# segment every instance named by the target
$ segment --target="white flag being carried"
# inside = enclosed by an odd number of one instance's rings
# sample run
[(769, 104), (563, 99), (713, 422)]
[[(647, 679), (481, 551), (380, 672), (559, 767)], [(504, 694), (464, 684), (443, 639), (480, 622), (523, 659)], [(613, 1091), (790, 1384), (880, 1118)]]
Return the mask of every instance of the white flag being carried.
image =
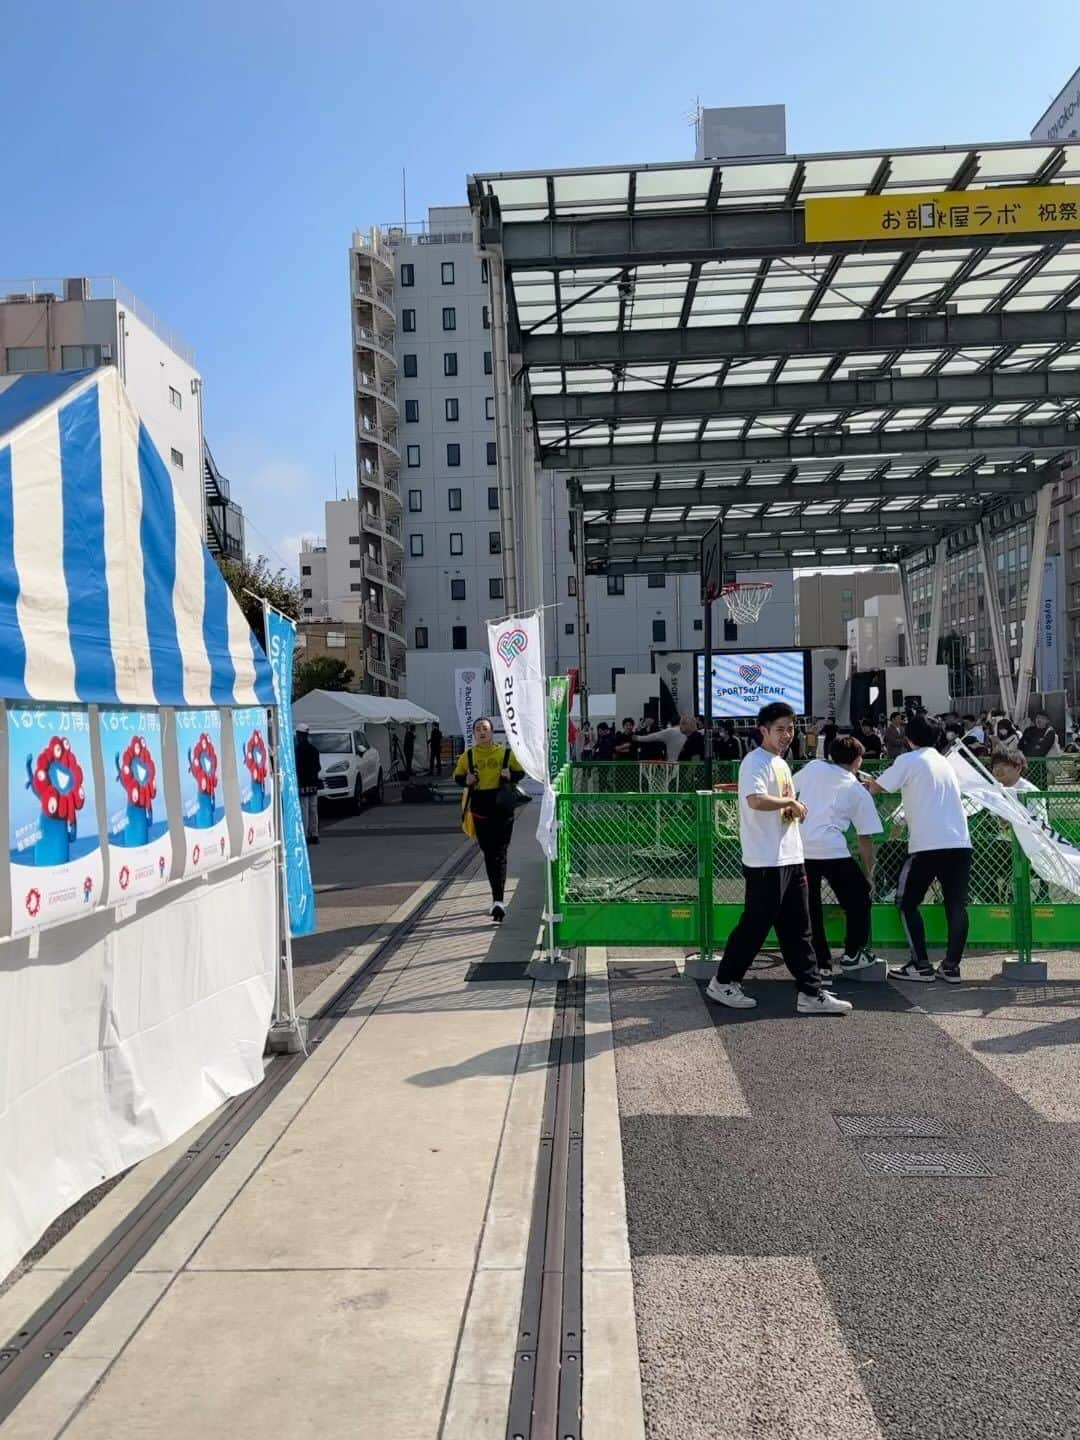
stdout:
[(548, 779), (546, 687), (540, 611), (530, 615), (487, 624), (489, 648), (495, 679), (496, 697), (509, 745), (526, 774), (545, 787), (536, 839), (550, 860), (556, 857), (555, 824), (555, 796)]
[(1024, 802), (1024, 792), (1001, 786), (968, 760), (959, 748), (950, 753), (949, 759), (957, 774), (962, 794), (971, 802), (1008, 823), (1037, 875), (1052, 884), (1080, 896), (1080, 850), (1055, 832), (1047, 822), (1044, 801)]

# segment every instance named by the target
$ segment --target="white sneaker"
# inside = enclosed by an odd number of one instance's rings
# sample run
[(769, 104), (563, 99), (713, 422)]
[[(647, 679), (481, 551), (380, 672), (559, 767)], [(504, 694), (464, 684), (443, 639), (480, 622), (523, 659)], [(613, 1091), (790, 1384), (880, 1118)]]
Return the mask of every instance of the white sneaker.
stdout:
[(505, 915), (505, 906), (501, 903), (497, 902), (493, 904), (489, 913), (494, 923), (501, 924)]
[(799, 991), (797, 1003), (797, 1013), (812, 1015), (840, 1015), (850, 1013), (854, 1008), (851, 1002), (840, 998), (828, 991), (823, 990), (817, 995), (812, 995)]
[(846, 954), (842, 956), (839, 967), (840, 976), (853, 974), (868, 968), (873, 968), (881, 963), (875, 955), (867, 950), (863, 950), (853, 957)]
[(755, 1008), (758, 1002), (753, 998), (745, 994), (740, 984), (736, 983), (726, 984), (720, 982), (714, 977), (709, 983), (705, 992), (708, 999), (730, 1008), (739, 1008), (744, 1009)]

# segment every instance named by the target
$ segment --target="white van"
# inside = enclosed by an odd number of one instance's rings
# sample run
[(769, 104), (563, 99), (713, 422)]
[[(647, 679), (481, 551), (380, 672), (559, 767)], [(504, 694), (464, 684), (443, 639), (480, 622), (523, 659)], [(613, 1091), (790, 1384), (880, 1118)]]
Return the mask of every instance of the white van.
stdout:
[(320, 799), (351, 802), (358, 811), (366, 798), (372, 803), (382, 803), (385, 779), (378, 750), (368, 742), (363, 728), (356, 729), (310, 730), (309, 739), (319, 752), (321, 763)]

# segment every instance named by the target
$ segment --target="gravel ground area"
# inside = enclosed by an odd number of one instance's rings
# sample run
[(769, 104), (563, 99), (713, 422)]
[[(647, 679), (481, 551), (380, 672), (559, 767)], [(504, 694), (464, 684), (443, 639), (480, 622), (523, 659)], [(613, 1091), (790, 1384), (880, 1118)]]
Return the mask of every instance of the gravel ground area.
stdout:
[[(755, 1011), (733, 1012), (706, 1005), (699, 989), (659, 967), (612, 966), (612, 998), (635, 1300), (649, 1440), (835, 1440), (931, 1440), (1033, 1440), (1080, 1433), (1080, 1128), (1080, 973), (1051, 961), (1052, 981), (1029, 989), (990, 979), (991, 965), (983, 960), (968, 967), (977, 980), (957, 986), (851, 986), (858, 1010), (842, 1020), (796, 1017), (793, 988), (781, 967), (755, 971), (747, 987), (761, 1002)], [(872, 1155), (972, 1155), (986, 1173), (966, 1178), (874, 1176)], [(837, 1116), (921, 1117), (946, 1132), (939, 1138), (847, 1138)]]

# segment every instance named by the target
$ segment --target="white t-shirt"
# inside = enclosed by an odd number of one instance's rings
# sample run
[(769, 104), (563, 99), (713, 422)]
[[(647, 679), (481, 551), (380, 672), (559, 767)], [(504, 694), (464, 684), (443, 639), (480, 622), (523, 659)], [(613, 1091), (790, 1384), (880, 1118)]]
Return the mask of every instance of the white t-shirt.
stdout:
[(883, 772), (876, 777), (878, 784), (888, 792), (900, 792), (908, 827), (908, 853), (942, 849), (970, 848), (971, 843), (956, 771), (946, 758), (933, 748), (923, 747), (900, 756)]
[(649, 742), (661, 741), (665, 744), (668, 762), (677, 761), (682, 748), (688, 737), (683, 734), (679, 726), (675, 726), (662, 729), (647, 736), (638, 737)]
[(873, 799), (851, 771), (823, 760), (814, 760), (796, 773), (795, 786), (797, 795), (807, 807), (808, 813), (801, 830), (805, 859), (821, 860), (844, 859), (851, 856), (845, 834), (852, 823), (858, 835), (879, 834), (883, 828)]
[(799, 823), (784, 818), (779, 810), (758, 811), (747, 805), (747, 796), (758, 794), (795, 798), (795, 790), (791, 771), (786, 761), (760, 746), (749, 752), (740, 764), (738, 785), (740, 836), (743, 866), (754, 868), (769, 868), (801, 864), (803, 860), (803, 846)]

